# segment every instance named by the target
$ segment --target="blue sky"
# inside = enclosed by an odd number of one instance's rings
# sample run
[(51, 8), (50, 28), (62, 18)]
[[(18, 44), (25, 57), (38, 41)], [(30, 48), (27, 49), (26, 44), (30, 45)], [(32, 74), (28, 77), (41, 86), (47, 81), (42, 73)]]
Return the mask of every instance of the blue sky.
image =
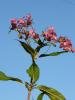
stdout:
[[(26, 53), (17, 41), (14, 40), (17, 38), (17, 34), (14, 32), (13, 32), (10, 34), (8, 34), (10, 22), (9, 22), (11, 18), (16, 18), (21, 17), (27, 14), (27, 13), (31, 13), (33, 17), (34, 21), (34, 25), (37, 32), (39, 33), (43, 30), (49, 26), (54, 26), (59, 37), (62, 34), (68, 37), (72, 40), (74, 48), (75, 46), (75, 1), (73, 0), (5, 0), (0, 0), (0, 71), (2, 71), (6, 73), (8, 75), (21, 78), (26, 81), (30, 81), (29, 80), (28, 76), (25, 71), (31, 64), (31, 60), (30, 56)], [(51, 57), (40, 59), (37, 62), (40, 68), (41, 74), (39, 81), (37, 83), (39, 84), (43, 84), (54, 88), (60, 91), (60, 92), (64, 94), (67, 99), (68, 100), (74, 100), (75, 98), (75, 54), (71, 53), (67, 53), (69, 54), (65, 54), (55, 57)], [(24, 87), (19, 84), (18, 83), (9, 81), (10, 82), (4, 82), (0, 81), (0, 99), (3, 100), (26, 100), (27, 95), (27, 91)], [(36, 100), (36, 98), (39, 92), (34, 90), (32, 95), (35, 99), (33, 100)], [(49, 100), (46, 96), (44, 99), (45, 100)], [(31, 99), (32, 100), (32, 96)]]

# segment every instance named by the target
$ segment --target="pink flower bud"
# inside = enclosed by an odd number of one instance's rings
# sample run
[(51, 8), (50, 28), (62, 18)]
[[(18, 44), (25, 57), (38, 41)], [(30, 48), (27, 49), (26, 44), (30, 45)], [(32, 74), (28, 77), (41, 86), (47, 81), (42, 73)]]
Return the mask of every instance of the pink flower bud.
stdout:
[(19, 18), (18, 21), (19, 24), (24, 24), (26, 22), (21, 18)]
[(55, 33), (55, 30), (53, 26), (48, 28), (48, 32), (53, 33)]
[(32, 28), (29, 32), (29, 36), (32, 37), (36, 36), (35, 35), (35, 33), (33, 29)]
[(10, 20), (11, 24), (16, 24), (17, 22), (18, 21), (14, 18)]
[(26, 17), (27, 20), (30, 20), (31, 18), (31, 14), (28, 14)]
[(65, 41), (65, 37), (61, 36), (58, 38), (58, 42), (60, 43)]
[(30, 14), (26, 16), (27, 25), (31, 25), (32, 23), (32, 21), (31, 14)]
[(39, 35), (37, 34), (35, 34), (33, 38), (35, 39), (39, 39)]
[(16, 29), (17, 25), (17, 20), (14, 18), (10, 20), (11, 22), (11, 28), (9, 29), (13, 30)]

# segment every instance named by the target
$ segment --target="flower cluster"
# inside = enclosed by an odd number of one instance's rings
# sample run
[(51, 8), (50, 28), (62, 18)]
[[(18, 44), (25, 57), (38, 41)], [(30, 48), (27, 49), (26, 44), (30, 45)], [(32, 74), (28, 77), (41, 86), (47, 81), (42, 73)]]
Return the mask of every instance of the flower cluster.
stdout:
[(46, 40), (51, 41), (52, 40), (57, 41), (57, 36), (55, 32), (54, 27), (51, 27), (46, 30), (48, 31), (43, 32), (43, 36), (44, 36)]
[(70, 41), (68, 38), (61, 36), (58, 38), (58, 42), (60, 43), (60, 48), (63, 48), (63, 50), (73, 52), (75, 52), (75, 48), (74, 50), (72, 47), (71, 39)]
[(27, 15), (26, 17), (20, 18), (18, 20), (15, 18), (11, 19), (11, 30), (15, 30), (16, 29), (20, 31), (22, 31), (22, 29), (31, 25), (32, 24), (32, 20), (31, 15)]
[[(32, 19), (31, 15), (28, 15), (25, 17), (17, 19), (15, 18), (11, 19), (11, 25), (10, 30), (14, 30), (18, 32), (19, 34), (18, 35), (20, 39), (24, 38), (24, 36), (27, 40), (30, 36), (30, 38), (38, 39), (39, 37), (39, 35), (35, 33), (34, 29), (32, 27)], [(31, 29), (29, 31), (28, 28), (31, 27)]]
[[(33, 38), (31, 39), (37, 40), (38, 45), (39, 43), (38, 44), (39, 40), (40, 40), (42, 44), (47, 43), (47, 42), (50, 43), (54, 43), (56, 46), (56, 43), (59, 43), (61, 45), (58, 47), (63, 48), (63, 50), (71, 52), (75, 52), (75, 49), (73, 49), (71, 41), (67, 38), (63, 36), (61, 36), (58, 38), (56, 33), (54, 27), (50, 27), (45, 31), (43, 31), (41, 35), (37, 34), (33, 28), (32, 25), (32, 19), (31, 15), (26, 15), (28, 16), (21, 18), (17, 19), (13, 18), (15, 19), (11, 19), (11, 25), (10, 30), (14, 30), (18, 32), (19, 34), (18, 35), (20, 39), (24, 39), (27, 40), (29, 38)], [(42, 37), (43, 35), (43, 40), (41, 39)]]

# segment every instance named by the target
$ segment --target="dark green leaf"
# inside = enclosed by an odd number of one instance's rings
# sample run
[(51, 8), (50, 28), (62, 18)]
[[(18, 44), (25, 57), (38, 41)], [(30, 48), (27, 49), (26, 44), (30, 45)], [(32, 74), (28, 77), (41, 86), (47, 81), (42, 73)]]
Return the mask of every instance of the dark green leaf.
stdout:
[(55, 99), (57, 98), (53, 96), (48, 94), (49, 93), (43, 92), (40, 94), (39, 95), (37, 99), (38, 100), (43, 100), (43, 96), (46, 95), (48, 96), (50, 100), (58, 100), (60, 99)]
[[(49, 98), (51, 100), (59, 100), (61, 99), (57, 99), (57, 98), (46, 93), (46, 94)], [(64, 100), (66, 100), (65, 98)]]
[(21, 81), (20, 79), (7, 76), (6, 74), (0, 71), (0, 80), (5, 81), (9, 81), (10, 80), (22, 83), (22, 79)]
[(35, 48), (36, 52), (39, 52), (42, 47), (45, 47), (43, 46), (39, 45), (41, 46), (37, 46), (36, 50)]
[(54, 96), (47, 94), (49, 93), (43, 92), (40, 94), (39, 95), (37, 99), (38, 100), (43, 100), (43, 96), (46, 95), (48, 96), (50, 100), (58, 100), (60, 99), (56, 99)]
[(38, 88), (37, 89), (41, 91), (47, 95), (48, 95), (51, 100), (66, 100), (64, 96), (59, 92), (56, 90), (52, 88), (41, 85), (40, 85), (36, 87)]
[(43, 99), (44, 93), (43, 93), (39, 94), (39, 95), (37, 99), (38, 100), (42, 100)]
[(44, 44), (41, 40), (40, 38), (37, 42), (40, 46), (43, 46)]
[(39, 72), (40, 74), (39, 68), (35, 62), (28, 68), (30, 69), (27, 69), (27, 72), (30, 77), (32, 81), (32, 83), (35, 83), (39, 78)]
[(24, 42), (20, 41), (18, 41), (22, 44), (21, 45), (24, 49), (24, 50), (28, 52), (29, 54), (34, 55), (35, 51), (32, 47)]
[(57, 56), (64, 53), (67, 53), (69, 51), (61, 51), (59, 52), (53, 52), (49, 54), (42, 54), (38, 57), (42, 57), (53, 56)]

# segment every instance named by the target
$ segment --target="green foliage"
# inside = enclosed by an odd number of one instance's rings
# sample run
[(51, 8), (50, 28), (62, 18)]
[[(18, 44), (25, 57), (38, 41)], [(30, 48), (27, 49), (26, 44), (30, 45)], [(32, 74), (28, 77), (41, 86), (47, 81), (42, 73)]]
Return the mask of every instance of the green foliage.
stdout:
[(53, 56), (57, 56), (64, 53), (67, 53), (69, 51), (61, 51), (59, 52), (53, 52), (49, 54), (42, 54), (38, 57), (42, 57)]
[(32, 55), (35, 53), (34, 49), (28, 44), (24, 43), (26, 42), (18, 41), (20, 42), (22, 47), (23, 47), (26, 52)]
[(39, 79), (39, 76), (40, 72), (39, 68), (35, 62), (33, 62), (33, 63), (29, 68), (28, 70), (27, 68), (27, 72), (30, 78), (31, 78), (31, 82), (34, 83)]
[(42, 100), (44, 95), (44, 93), (40, 93), (37, 99), (38, 100)]
[(36, 59), (37, 58), (37, 54), (38, 54), (37, 50), (35, 50), (28, 44), (24, 42), (20, 41), (19, 41), (21, 45), (27, 53), (29, 53), (32, 57), (32, 59)]
[(21, 80), (17, 78), (7, 76), (6, 74), (0, 71), (0, 80), (3, 81), (9, 81), (10, 80), (15, 81), (21, 83), (22, 83), (22, 80)]
[[(56, 90), (52, 88), (41, 85), (40, 85), (36, 87), (38, 90), (42, 91), (42, 93), (46, 94), (46, 96), (47, 94), (50, 99), (51, 100), (66, 100), (64, 96)], [(40, 93), (39, 98), (42, 98), (43, 96), (43, 94), (41, 94)], [(41, 99), (36, 99), (39, 100)]]

